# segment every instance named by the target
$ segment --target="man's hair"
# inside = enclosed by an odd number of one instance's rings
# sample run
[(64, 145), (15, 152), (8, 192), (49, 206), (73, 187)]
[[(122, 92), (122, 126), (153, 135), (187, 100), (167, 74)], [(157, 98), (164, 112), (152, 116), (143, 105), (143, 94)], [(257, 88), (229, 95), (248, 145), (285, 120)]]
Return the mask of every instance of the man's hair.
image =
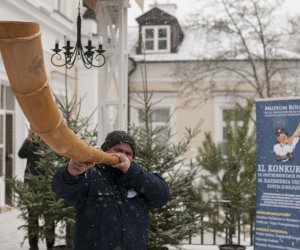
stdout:
[(288, 136), (288, 133), (286, 133), (283, 127), (277, 127), (275, 130), (276, 135), (277, 137), (282, 134), (284, 134)]

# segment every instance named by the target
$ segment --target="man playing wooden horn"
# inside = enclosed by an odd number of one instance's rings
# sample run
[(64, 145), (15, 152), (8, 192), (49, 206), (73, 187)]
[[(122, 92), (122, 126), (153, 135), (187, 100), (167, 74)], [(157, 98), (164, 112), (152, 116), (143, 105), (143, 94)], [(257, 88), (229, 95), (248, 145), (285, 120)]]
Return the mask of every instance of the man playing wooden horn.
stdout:
[(61, 197), (73, 205), (76, 209), (76, 225), (73, 243), (73, 250), (111, 250), (115, 249), (130, 250), (143, 250), (147, 249), (149, 225), (149, 208), (161, 208), (170, 198), (169, 188), (164, 180), (157, 174), (149, 173), (133, 161), (136, 151), (136, 145), (134, 139), (127, 133), (123, 131), (114, 131), (109, 133), (101, 147), (103, 151), (114, 154), (120, 159), (119, 163), (111, 166), (103, 164), (85, 163), (78, 162), (71, 159), (68, 166), (63, 167), (58, 170), (53, 179), (52, 186), (53, 190)]

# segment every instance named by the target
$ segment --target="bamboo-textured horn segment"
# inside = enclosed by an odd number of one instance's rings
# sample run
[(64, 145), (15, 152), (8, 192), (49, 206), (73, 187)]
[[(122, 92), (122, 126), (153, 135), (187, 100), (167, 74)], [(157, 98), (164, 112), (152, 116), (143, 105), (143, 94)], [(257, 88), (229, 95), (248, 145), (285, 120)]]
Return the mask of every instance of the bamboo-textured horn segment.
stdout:
[(119, 161), (118, 157), (112, 155), (90, 145), (86, 142), (78, 138), (72, 130), (68, 128), (55, 102), (55, 99), (50, 88), (44, 66), (43, 53), (40, 31), (40, 27), (38, 23), (30, 22), (4, 21), (0, 21), (0, 48), (3, 60), (10, 84), (12, 90), (15, 95), (17, 100), (31, 127), (48, 146), (57, 153), (80, 162), (92, 162), (116, 165)]

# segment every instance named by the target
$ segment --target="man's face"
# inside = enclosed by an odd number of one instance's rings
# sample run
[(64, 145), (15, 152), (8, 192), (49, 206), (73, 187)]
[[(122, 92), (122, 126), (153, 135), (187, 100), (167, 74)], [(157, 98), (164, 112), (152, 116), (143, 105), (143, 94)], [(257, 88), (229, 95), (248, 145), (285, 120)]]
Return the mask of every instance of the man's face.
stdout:
[(105, 152), (112, 153), (121, 153), (126, 155), (126, 156), (130, 161), (130, 163), (133, 159), (133, 153), (132, 149), (130, 145), (126, 143), (121, 143), (123, 144), (119, 144), (112, 147), (107, 151)]
[(282, 133), (277, 136), (277, 140), (280, 144), (284, 144), (287, 143), (288, 136), (286, 134)]

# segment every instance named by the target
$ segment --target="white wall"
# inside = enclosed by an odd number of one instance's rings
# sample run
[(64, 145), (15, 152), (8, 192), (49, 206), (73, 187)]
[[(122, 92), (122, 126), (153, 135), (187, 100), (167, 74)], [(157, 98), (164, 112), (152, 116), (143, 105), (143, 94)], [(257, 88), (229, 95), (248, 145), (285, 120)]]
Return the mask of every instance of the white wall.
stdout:
[(91, 126), (92, 130), (98, 122), (98, 93), (99, 89), (98, 82), (98, 69), (92, 69), (86, 70), (84, 66), (79, 62), (78, 65), (78, 80), (77, 93), (79, 98), (82, 98), (81, 107), (81, 113), (82, 117), (86, 117), (89, 116), (93, 114), (91, 121), (92, 122)]
[[(42, 45), (45, 52), (50, 52), (54, 45), (56, 39), (63, 36), (65, 34), (71, 38), (75, 39), (76, 36), (73, 30), (73, 20), (69, 20), (63, 17), (58, 17), (64, 19), (64, 21), (60, 20), (60, 22), (54, 20), (52, 16), (53, 13), (51, 7), (40, 1), (30, 1), (26, 0), (22, 1), (16, 0), (1, 0), (0, 17), (0, 21), (20, 21), (37, 22), (40, 24), (42, 33), (41, 37), (42, 41)], [(26, 160), (19, 158), (17, 154), (19, 149), (27, 135), (28, 123), (18, 103), (16, 101), (14, 115), (14, 156), (13, 154), (14, 164), (13, 175), (20, 179), (24, 179), (24, 173), (26, 164)], [(0, 177), (0, 208), (4, 206), (5, 202), (5, 196), (4, 198), (5, 190), (4, 177)], [(0, 80), (8, 81), (3, 63), (0, 56)], [(73, 7), (76, 13), (77, 8)], [(47, 61), (45, 65), (49, 64)], [(48, 60), (47, 56), (45, 60)]]

